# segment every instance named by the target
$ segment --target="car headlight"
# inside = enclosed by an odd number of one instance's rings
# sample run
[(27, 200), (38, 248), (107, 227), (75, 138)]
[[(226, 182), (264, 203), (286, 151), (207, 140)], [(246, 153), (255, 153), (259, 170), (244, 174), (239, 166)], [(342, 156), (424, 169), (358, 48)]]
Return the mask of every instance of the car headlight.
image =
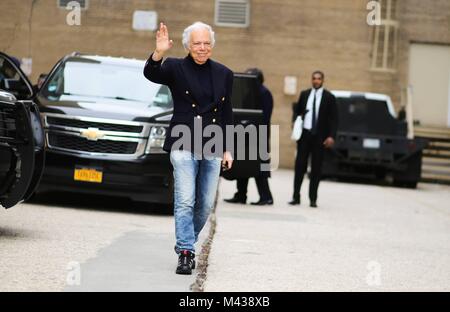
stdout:
[(149, 139), (148, 140), (146, 149), (146, 153), (157, 153), (162, 152), (162, 150), (166, 136), (166, 127), (162, 126), (153, 126), (150, 131)]

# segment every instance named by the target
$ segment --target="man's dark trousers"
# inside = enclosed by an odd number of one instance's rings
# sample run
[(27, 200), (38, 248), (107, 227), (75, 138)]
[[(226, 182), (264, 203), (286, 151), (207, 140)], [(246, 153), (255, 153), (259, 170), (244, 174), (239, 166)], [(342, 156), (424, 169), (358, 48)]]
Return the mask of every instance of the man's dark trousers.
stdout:
[[(255, 180), (260, 198), (261, 201), (273, 200), (272, 196), (268, 182), (268, 177), (264, 176), (258, 176), (260, 177), (255, 177)], [(238, 179), (237, 180), (237, 192), (235, 195), (235, 197), (243, 201), (246, 201), (247, 197), (247, 190), (248, 186), (249, 178), (240, 178)]]
[(295, 166), (294, 191), (293, 200), (300, 200), (300, 191), (304, 175), (306, 173), (307, 169), (309, 155), (311, 155), (311, 171), (310, 178), (309, 197), (311, 202), (315, 202), (317, 199), (317, 195), (321, 174), (322, 160), (323, 162), (324, 147), (323, 143), (319, 135), (313, 135), (310, 130), (303, 129), (301, 138), (297, 142), (297, 152)]
[[(268, 178), (264, 176), (259, 176), (261, 177), (255, 177), (256, 187), (258, 188), (259, 198), (260, 200), (264, 201), (269, 200), (273, 200), (269, 185), (269, 180)], [(237, 189), (238, 190), (234, 197), (240, 200), (245, 201), (247, 200), (247, 192), (248, 182), (249, 178), (238, 178), (240, 179), (236, 179)]]

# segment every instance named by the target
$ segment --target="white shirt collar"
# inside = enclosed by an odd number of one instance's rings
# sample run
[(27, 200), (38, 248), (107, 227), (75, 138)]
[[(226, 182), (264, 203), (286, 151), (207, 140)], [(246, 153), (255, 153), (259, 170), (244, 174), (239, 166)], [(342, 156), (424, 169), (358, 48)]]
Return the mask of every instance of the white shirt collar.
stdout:
[(312, 88), (313, 93), (315, 90), (316, 92), (316, 94), (321, 94), (322, 93), (324, 88), (322, 87), (318, 89), (316, 89)]

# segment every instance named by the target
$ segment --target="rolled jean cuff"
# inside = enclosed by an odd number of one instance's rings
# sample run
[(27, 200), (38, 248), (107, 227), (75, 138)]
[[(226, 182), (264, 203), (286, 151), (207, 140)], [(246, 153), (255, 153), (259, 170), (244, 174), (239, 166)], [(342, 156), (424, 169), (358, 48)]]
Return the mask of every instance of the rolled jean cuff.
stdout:
[(187, 250), (195, 254), (195, 249), (185, 248), (179, 248), (178, 246), (174, 246), (174, 249), (176, 254), (180, 254), (182, 252), (180, 251)]

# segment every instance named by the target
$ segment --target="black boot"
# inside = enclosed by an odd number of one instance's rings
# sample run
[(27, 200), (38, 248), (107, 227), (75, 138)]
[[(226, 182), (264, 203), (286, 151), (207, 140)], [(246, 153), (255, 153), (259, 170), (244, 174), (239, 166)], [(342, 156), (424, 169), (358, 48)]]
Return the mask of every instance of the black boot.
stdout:
[(195, 269), (195, 262), (194, 257), (195, 259), (195, 254), (187, 250), (182, 250), (179, 255), (178, 264), (176, 271), (176, 274), (190, 275), (192, 274), (192, 270)]

